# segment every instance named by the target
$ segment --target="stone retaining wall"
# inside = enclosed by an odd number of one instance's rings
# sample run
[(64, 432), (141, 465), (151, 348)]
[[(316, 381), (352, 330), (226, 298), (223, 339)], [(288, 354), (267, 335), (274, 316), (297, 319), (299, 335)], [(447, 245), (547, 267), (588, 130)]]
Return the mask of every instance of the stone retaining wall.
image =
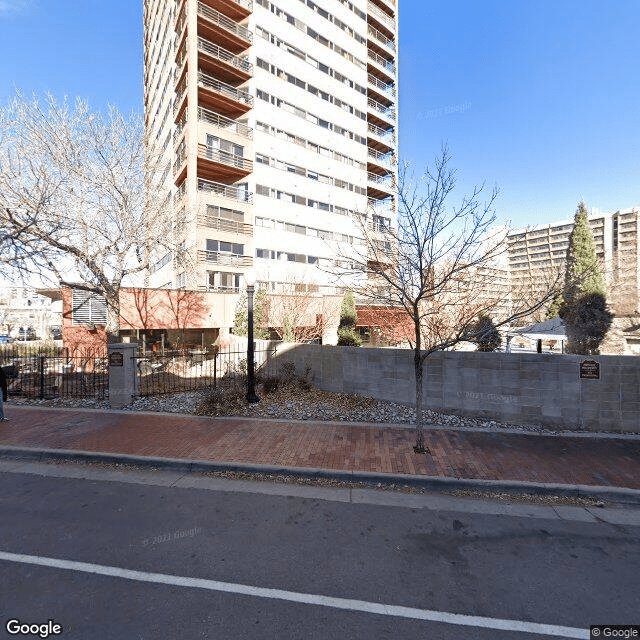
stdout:
[[(428, 357), (425, 365), (424, 394), (426, 407), (467, 416), (477, 416), (519, 424), (540, 425), (563, 429), (620, 432), (640, 432), (640, 358), (633, 356), (576, 356), (572, 355), (462, 352), (437, 352)], [(357, 394), (415, 406), (415, 381), (413, 369), (413, 351), (404, 349), (385, 349), (289, 344), (282, 343), (277, 346), (277, 360), (294, 362), (298, 371), (303, 372), (307, 364), (312, 368), (314, 386), (324, 390)], [(586, 359), (596, 360), (600, 366), (600, 379), (580, 379), (580, 363)]]

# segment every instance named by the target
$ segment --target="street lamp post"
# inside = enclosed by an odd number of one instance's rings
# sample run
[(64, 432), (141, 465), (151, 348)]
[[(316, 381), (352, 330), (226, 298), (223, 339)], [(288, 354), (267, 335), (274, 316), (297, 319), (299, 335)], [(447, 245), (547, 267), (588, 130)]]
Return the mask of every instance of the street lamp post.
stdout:
[(253, 316), (253, 302), (255, 282), (255, 275), (252, 269), (245, 273), (245, 280), (247, 287), (248, 315), (248, 334), (247, 357), (247, 369), (248, 373), (247, 382), (247, 391), (246, 398), (249, 403), (255, 403), (261, 401), (255, 391), (254, 343), (253, 332), (254, 325)]

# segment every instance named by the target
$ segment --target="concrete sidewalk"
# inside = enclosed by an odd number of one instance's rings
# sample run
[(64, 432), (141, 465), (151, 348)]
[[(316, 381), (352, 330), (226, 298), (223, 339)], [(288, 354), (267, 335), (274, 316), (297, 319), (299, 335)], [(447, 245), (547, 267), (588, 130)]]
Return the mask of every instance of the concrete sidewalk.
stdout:
[(640, 437), (589, 436), (584, 434), (552, 435), (496, 431), (454, 431), (435, 427), (425, 430), (425, 441), (432, 455), (414, 454), (415, 431), (405, 426), (265, 420), (246, 418), (213, 418), (168, 414), (46, 408), (6, 405), (9, 422), (0, 423), (0, 458), (49, 459), (55, 457), (105, 460), (109, 462), (137, 462), (165, 466), (188, 466), (191, 470), (224, 469), (273, 472), (278, 470), (303, 475), (334, 477), (344, 479), (418, 484), (427, 488), (471, 488), (571, 495), (591, 495), (640, 504)]

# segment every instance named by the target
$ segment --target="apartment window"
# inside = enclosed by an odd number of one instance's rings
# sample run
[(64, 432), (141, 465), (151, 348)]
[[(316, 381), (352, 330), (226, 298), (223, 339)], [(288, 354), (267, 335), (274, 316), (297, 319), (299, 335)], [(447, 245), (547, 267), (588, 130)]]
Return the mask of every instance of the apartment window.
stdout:
[(225, 253), (231, 253), (235, 255), (244, 255), (244, 245), (222, 241), (207, 239), (206, 242), (206, 251)]
[(615, 216), (612, 221), (613, 227), (613, 236), (612, 241), (613, 247), (613, 251), (617, 251), (619, 242), (619, 223), (618, 216)]
[(207, 135), (207, 147), (210, 149), (215, 149), (241, 157), (243, 156), (243, 147), (212, 135)]
[(225, 272), (208, 272), (208, 282), (209, 288), (236, 291), (238, 291), (240, 287), (240, 274)]
[(207, 205), (207, 214), (213, 217), (238, 222), (244, 222), (244, 214), (243, 212), (213, 205)]
[(381, 232), (385, 232), (390, 230), (390, 219), (382, 216), (377, 215), (373, 215), (373, 226), (375, 231)]
[(180, 289), (184, 289), (186, 286), (186, 274), (187, 273), (183, 272), (177, 276), (176, 283), (176, 288)]

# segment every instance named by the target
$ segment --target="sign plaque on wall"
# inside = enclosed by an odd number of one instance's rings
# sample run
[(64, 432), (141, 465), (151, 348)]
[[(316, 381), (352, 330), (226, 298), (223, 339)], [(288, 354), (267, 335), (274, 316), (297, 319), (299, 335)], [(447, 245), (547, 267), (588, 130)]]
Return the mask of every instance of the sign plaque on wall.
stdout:
[(116, 367), (123, 367), (123, 352), (111, 352), (109, 355), (109, 365)]
[(600, 379), (600, 367), (599, 363), (593, 360), (585, 360), (580, 363), (580, 379)]

